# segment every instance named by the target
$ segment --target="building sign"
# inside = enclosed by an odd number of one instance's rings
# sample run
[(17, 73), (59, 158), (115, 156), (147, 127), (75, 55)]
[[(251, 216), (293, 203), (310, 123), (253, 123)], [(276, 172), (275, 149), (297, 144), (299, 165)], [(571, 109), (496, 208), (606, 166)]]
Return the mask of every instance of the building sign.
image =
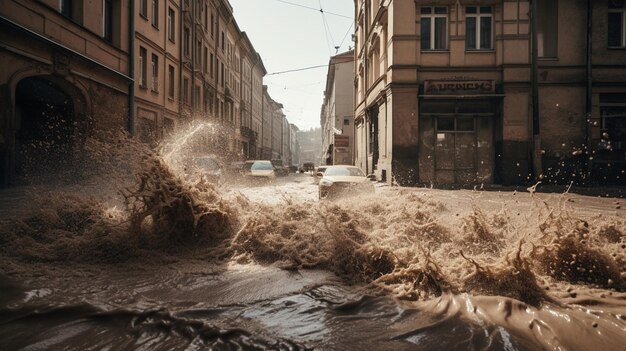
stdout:
[(334, 138), (334, 146), (337, 147), (349, 147), (349, 136), (347, 135), (335, 135)]
[(424, 92), (428, 95), (453, 95), (476, 94), (495, 94), (495, 85), (493, 80), (428, 80), (424, 82)]

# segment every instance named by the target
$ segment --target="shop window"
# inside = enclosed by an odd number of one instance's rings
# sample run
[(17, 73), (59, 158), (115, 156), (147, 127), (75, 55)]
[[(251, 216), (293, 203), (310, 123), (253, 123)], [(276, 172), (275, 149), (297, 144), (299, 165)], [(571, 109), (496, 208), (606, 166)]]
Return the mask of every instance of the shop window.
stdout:
[(421, 7), (421, 14), (420, 24), (421, 28), (421, 50), (447, 50), (448, 32), (447, 33), (448, 11), (447, 7)]
[(626, 150), (626, 94), (600, 94), (600, 113), (601, 117), (602, 141), (605, 148), (611, 150)]
[(455, 129), (455, 124), (454, 117), (438, 117), (437, 120), (437, 131), (454, 131)]
[(488, 6), (468, 6), (466, 9), (466, 50), (487, 50), (492, 49), (493, 13), (492, 7)]
[(437, 123), (436, 128), (438, 132), (471, 132), (475, 130), (474, 121), (474, 117), (437, 117)]
[(537, 2), (537, 55), (541, 58), (556, 58), (558, 55), (558, 44), (557, 40), (558, 36), (558, 0), (543, 0)]
[(456, 120), (456, 130), (459, 131), (474, 131), (474, 118), (472, 117), (458, 117)]
[(622, 0), (609, 0), (608, 25), (608, 47), (613, 48), (626, 48), (626, 1)]

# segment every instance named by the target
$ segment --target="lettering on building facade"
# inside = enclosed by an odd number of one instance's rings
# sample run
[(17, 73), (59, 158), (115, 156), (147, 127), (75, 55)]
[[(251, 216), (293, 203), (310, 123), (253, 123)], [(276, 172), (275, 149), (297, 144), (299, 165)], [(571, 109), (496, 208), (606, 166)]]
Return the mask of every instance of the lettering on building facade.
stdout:
[(495, 85), (493, 80), (466, 80), (462, 81), (454, 80), (428, 80), (424, 82), (424, 90), (425, 94), (434, 95), (441, 95), (445, 94), (452, 95), (475, 94), (491, 94), (495, 93)]

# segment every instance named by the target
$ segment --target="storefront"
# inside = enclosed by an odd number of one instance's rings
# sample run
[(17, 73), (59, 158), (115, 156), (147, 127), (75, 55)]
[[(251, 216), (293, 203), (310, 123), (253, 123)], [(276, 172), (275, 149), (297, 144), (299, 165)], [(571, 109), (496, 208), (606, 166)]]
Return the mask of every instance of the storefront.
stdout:
[(492, 183), (494, 179), (494, 158), (495, 154), (494, 139), (494, 132), (499, 112), (500, 96), (496, 94), (494, 80), (460, 80), (458, 81), (425, 81), (419, 96), (419, 128), (420, 132), (419, 153), (419, 180), (423, 183), (448, 184), (463, 184)]

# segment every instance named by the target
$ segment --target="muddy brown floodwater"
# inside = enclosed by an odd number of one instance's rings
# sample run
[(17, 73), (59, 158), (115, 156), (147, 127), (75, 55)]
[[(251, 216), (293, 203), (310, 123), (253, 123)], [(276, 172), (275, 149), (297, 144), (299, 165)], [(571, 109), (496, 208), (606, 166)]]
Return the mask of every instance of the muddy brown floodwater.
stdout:
[[(266, 187), (229, 183), (217, 187), (190, 173), (174, 160), (185, 148), (169, 146), (158, 153), (133, 149), (133, 165), (124, 169), (126, 174), (95, 177), (79, 186), (42, 188), (28, 200), (30, 211), (0, 221), (0, 350), (301, 350), (623, 350), (626, 343), (626, 212), (614, 204), (620, 200), (567, 194), (543, 194), (527, 192), (449, 191), (379, 187), (374, 194), (319, 203), (313, 178), (307, 174), (292, 175)], [(105, 164), (128, 153), (107, 149)]]

